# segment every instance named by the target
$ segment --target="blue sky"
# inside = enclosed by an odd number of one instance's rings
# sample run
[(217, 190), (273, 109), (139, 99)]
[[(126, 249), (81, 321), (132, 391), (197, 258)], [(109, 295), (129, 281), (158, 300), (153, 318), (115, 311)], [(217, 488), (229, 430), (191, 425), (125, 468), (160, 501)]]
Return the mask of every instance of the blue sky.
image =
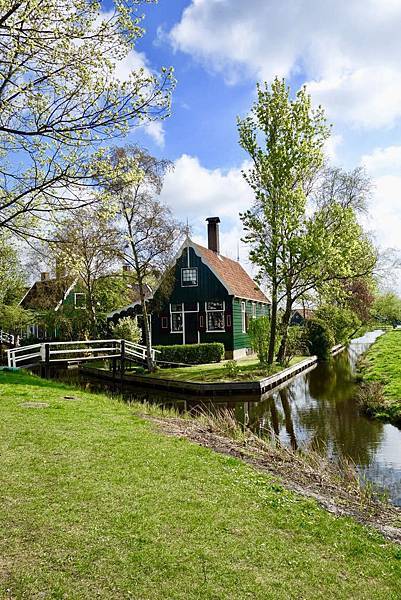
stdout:
[[(401, 59), (401, 0), (246, 0), (159, 0), (158, 4), (144, 6), (146, 34), (136, 47), (136, 60), (155, 70), (163, 66), (174, 66), (177, 82), (173, 98), (172, 117), (147, 132), (134, 130), (129, 139), (144, 144), (153, 154), (174, 160), (175, 170), (166, 180), (163, 197), (180, 219), (189, 219), (195, 237), (201, 242), (205, 232), (204, 218), (218, 214), (222, 220), (222, 251), (231, 256), (235, 255), (241, 228), (237, 213), (248, 206), (252, 196), (241, 176), (241, 166), (246, 166), (247, 157), (239, 147), (236, 126), (236, 117), (247, 113), (253, 101), (257, 81), (270, 81), (276, 75), (285, 77), (294, 92), (305, 82), (314, 101), (323, 105), (333, 126), (333, 135), (327, 150), (332, 163), (350, 169), (363, 164), (375, 182), (370, 214), (366, 224), (379, 246), (400, 248), (399, 234), (401, 219)], [(246, 248), (241, 247), (241, 256), (246, 259)]]

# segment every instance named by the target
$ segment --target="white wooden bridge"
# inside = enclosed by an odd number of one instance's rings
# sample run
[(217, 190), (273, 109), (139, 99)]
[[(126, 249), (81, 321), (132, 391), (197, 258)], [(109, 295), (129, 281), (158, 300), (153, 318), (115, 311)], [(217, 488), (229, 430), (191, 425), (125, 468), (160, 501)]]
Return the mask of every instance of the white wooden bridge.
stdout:
[[(120, 360), (120, 369), (124, 370), (125, 361), (142, 362), (147, 361), (147, 347), (122, 339), (109, 339), (105, 340), (91, 340), (64, 342), (55, 342), (41, 343), (7, 349), (8, 366), (15, 368), (25, 368), (40, 365), (47, 367), (63, 363), (72, 364), (77, 364), (88, 361), (110, 359), (115, 367), (116, 361)], [(151, 356), (153, 361), (158, 350), (151, 348)]]

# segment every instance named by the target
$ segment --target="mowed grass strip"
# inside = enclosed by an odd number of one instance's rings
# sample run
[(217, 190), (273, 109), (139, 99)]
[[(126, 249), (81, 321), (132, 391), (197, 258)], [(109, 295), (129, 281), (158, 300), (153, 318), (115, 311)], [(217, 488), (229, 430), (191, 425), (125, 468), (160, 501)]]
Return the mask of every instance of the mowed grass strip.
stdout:
[[(193, 382), (224, 382), (247, 381), (256, 381), (277, 373), (287, 368), (277, 364), (269, 368), (261, 366), (257, 358), (253, 357), (236, 361), (238, 369), (238, 372), (234, 375), (230, 375), (226, 368), (227, 360), (220, 363), (215, 363), (195, 365), (188, 367), (162, 368), (148, 375), (152, 378), (169, 379)], [(301, 356), (292, 358), (288, 366), (292, 366), (310, 357)]]
[(314, 501), (303, 499), (236, 459), (223, 456), (182, 439), (160, 435), (125, 404), (20, 373), (0, 372), (0, 498), (0, 598), (119, 599), (288, 599), (323, 598), (348, 599), (399, 599), (401, 595), (401, 549), (350, 519), (336, 518), (318, 507)]
[(363, 377), (365, 381), (377, 382), (383, 385), (383, 405), (378, 407), (379, 415), (401, 423), (401, 330), (394, 330), (386, 333), (379, 337), (370, 348), (364, 358), (362, 363)]

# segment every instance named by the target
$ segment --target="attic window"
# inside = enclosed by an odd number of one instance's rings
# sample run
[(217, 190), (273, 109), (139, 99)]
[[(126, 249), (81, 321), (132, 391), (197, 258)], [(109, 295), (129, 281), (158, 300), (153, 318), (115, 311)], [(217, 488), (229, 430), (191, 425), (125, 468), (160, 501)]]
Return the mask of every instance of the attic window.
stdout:
[(196, 268), (185, 268), (181, 269), (181, 283), (182, 287), (193, 287), (198, 286), (198, 269)]

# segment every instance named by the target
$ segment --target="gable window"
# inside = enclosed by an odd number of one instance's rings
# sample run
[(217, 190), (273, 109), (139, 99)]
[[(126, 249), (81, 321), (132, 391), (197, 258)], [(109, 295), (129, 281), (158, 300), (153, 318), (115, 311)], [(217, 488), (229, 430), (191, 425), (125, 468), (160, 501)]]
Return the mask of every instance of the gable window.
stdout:
[(207, 332), (212, 332), (225, 331), (224, 315), (225, 305), (224, 301), (211, 301), (205, 303), (206, 312), (206, 316)]
[(74, 304), (75, 308), (86, 308), (86, 294), (84, 293), (74, 293)]
[(183, 333), (183, 307), (182, 303), (171, 303), (170, 306), (171, 328), (171, 333)]
[(185, 268), (181, 269), (181, 283), (182, 287), (193, 287), (198, 286), (198, 269), (196, 268)]
[(246, 327), (247, 323), (246, 314), (246, 304), (243, 300), (241, 303), (241, 317), (242, 333), (246, 333), (247, 329)]

